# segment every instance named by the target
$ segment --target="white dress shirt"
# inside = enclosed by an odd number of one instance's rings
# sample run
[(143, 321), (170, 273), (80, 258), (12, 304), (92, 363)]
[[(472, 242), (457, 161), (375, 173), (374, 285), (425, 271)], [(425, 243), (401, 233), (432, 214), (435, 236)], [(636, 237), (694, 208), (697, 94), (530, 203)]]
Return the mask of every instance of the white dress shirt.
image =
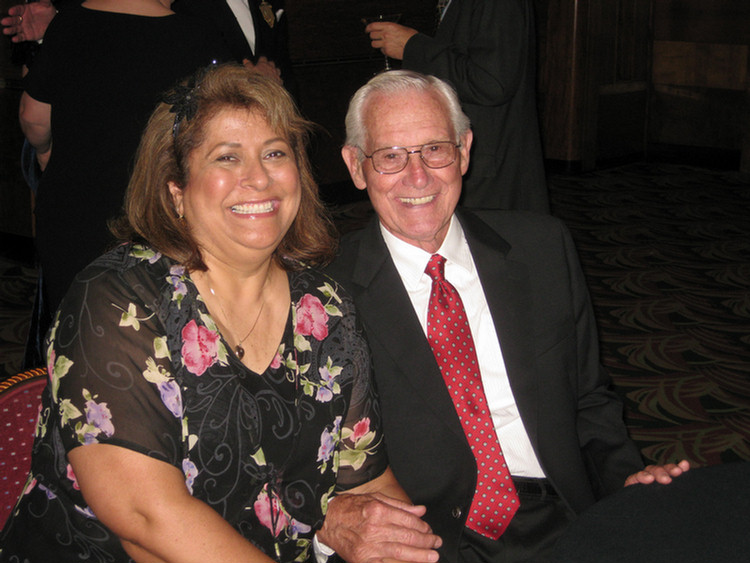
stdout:
[[(537, 459), (519, 414), (506, 372), (501, 347), (483, 289), (467, 242), (460, 224), (454, 215), (445, 239), (437, 253), (446, 258), (445, 276), (459, 293), (465, 307), (476, 349), (482, 382), (497, 436), (512, 475), (539, 478), (546, 477)], [(426, 336), (427, 333), (427, 314), (433, 280), (424, 272), (431, 255), (419, 248), (399, 239), (386, 230), (381, 224), (381, 232)]]
[(256, 39), (253, 18), (249, 7), (248, 0), (226, 0), (227, 5), (230, 7), (236, 18), (244, 34), (253, 53), (255, 53), (255, 45)]

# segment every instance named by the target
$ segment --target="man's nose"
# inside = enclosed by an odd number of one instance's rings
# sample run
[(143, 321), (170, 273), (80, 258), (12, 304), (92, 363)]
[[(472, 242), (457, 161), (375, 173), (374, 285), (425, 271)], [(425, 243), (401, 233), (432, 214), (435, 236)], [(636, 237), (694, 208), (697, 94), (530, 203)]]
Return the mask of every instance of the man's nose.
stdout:
[(429, 169), (422, 160), (420, 150), (415, 150), (413, 151), (409, 151), (409, 156), (407, 164), (405, 168), (405, 181), (416, 187), (422, 187), (428, 184), (429, 178)]

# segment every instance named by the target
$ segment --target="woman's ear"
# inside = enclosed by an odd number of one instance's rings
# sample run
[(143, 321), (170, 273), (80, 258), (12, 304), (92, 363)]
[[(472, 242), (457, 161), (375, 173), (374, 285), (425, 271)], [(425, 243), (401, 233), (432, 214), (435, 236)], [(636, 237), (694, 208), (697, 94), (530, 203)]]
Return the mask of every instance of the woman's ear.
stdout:
[(176, 213), (180, 218), (184, 217), (183, 200), (183, 191), (174, 181), (169, 181), (168, 186), (173, 200), (174, 206)]

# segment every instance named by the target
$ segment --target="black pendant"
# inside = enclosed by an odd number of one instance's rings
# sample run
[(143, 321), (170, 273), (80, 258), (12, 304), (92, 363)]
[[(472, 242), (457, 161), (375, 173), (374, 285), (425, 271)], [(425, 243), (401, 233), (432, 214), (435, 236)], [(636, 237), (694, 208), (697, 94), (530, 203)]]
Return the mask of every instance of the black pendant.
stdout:
[(238, 344), (234, 349), (235, 353), (240, 360), (242, 360), (244, 356), (245, 352), (243, 347), (242, 346)]

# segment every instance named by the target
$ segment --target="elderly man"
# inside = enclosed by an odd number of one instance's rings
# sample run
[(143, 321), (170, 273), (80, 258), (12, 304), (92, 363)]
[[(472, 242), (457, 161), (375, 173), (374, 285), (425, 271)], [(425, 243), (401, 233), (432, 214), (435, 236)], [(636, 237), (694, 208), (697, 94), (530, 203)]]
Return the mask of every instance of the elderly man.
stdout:
[[(376, 76), (353, 96), (347, 117), (347, 141), (342, 153), (356, 187), (367, 191), (377, 216), (364, 229), (346, 236), (329, 273), (353, 294), (370, 340), (391, 468), (413, 502), (427, 507), (424, 519), (441, 539), (440, 560), (468, 562), (525, 561), (545, 556), (569, 520), (601, 497), (632, 483), (667, 482), (689, 468), (688, 462), (644, 468), (638, 451), (627, 435), (619, 402), (600, 363), (593, 311), (571, 237), (561, 222), (549, 216), (510, 211), (468, 212), (457, 207), (473, 136), (454, 91), (444, 81), (409, 71), (393, 71)], [(335, 516), (345, 508), (344, 502), (328, 515)]]
[(520, 209), (549, 212), (549, 205), (536, 104), (536, 44), (533, 0), (437, 0), (440, 22), (433, 36), (396, 23), (378, 21), (367, 26), (372, 46), (379, 49), (388, 56), (402, 61), (402, 68), (437, 76), (455, 86), (464, 111), (472, 121), (474, 140), (470, 168), (464, 178), (462, 204), (467, 207), (487, 209)]

